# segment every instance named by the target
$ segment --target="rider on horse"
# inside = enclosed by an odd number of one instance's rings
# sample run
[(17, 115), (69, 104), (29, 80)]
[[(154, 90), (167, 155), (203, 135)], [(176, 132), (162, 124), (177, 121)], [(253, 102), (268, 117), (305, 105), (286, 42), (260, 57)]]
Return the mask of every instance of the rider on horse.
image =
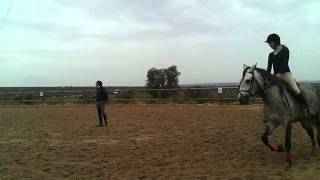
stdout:
[(288, 64), (289, 60), (289, 49), (285, 46), (280, 43), (280, 39), (279, 35), (275, 34), (270, 34), (265, 42), (269, 44), (269, 45), (273, 50), (274, 51), (269, 54), (268, 61), (268, 65), (267, 70), (270, 74), (273, 66), (274, 73), (278, 79), (283, 80), (292, 90), (298, 101), (303, 104), (305, 108), (305, 112), (306, 116), (313, 115), (311, 116), (317, 115), (309, 105), (303, 93), (298, 86), (294, 78), (293, 77)]

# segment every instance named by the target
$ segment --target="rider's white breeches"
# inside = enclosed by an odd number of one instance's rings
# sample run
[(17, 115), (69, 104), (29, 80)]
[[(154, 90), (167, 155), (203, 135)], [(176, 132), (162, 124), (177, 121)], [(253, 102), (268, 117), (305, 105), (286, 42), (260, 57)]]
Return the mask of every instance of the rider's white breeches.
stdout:
[(278, 74), (282, 77), (280, 78), (283, 79), (292, 89), (295, 93), (297, 95), (301, 93), (299, 92), (301, 92), (299, 87), (298, 86), (296, 81), (292, 75), (292, 73), (291, 72), (287, 72), (283, 74)]

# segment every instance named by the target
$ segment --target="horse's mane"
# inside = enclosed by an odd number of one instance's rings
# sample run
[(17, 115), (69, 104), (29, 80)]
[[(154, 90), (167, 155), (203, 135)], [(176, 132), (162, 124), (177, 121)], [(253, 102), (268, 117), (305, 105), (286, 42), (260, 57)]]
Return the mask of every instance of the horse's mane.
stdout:
[(276, 82), (277, 80), (276, 76), (270, 73), (264, 69), (258, 68), (255, 69), (255, 70), (260, 73), (262, 77), (272, 82)]

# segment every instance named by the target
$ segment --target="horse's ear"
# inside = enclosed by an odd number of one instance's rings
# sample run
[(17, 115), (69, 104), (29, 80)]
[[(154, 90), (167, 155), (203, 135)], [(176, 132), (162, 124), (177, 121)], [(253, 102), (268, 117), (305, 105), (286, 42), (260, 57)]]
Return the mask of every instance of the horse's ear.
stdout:
[(249, 67), (245, 64), (243, 64), (243, 69), (247, 69), (245, 68)]
[(251, 67), (251, 70), (255, 70), (257, 66), (257, 62), (255, 65)]

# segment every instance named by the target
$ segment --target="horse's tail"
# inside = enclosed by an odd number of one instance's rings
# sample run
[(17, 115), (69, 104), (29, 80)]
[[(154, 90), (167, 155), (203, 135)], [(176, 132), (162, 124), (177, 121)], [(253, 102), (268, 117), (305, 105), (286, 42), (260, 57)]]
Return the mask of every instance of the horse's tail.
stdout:
[(319, 102), (317, 111), (319, 120), (320, 120), (320, 86), (318, 86), (317, 88), (316, 86), (316, 91)]

